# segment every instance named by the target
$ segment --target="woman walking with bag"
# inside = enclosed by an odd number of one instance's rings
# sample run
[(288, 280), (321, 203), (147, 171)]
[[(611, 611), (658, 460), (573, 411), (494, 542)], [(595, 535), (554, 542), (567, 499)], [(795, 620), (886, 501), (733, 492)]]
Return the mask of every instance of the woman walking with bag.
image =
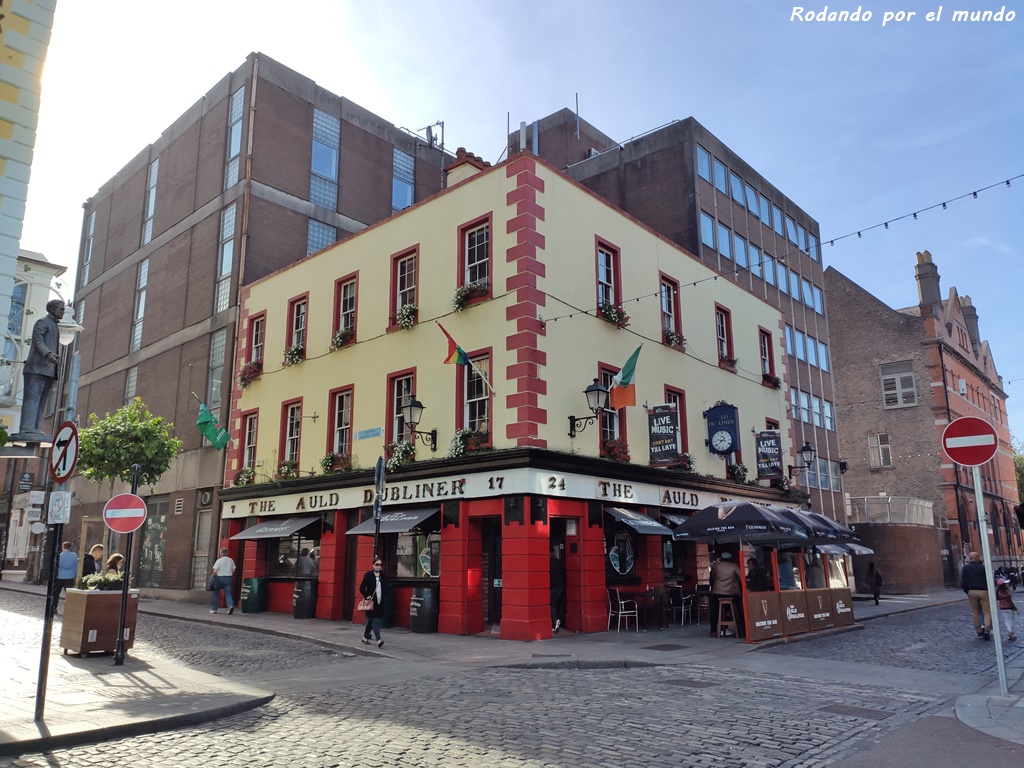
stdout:
[(383, 647), (384, 642), (381, 636), (380, 628), (384, 614), (384, 597), (387, 585), (386, 577), (383, 572), (383, 561), (378, 557), (374, 557), (372, 569), (365, 574), (360, 584), (359, 591), (363, 598), (358, 605), (358, 609), (364, 611), (366, 615), (366, 623), (363, 636), (361, 640), (366, 646), (370, 644), (371, 629), (377, 641), (378, 648)]

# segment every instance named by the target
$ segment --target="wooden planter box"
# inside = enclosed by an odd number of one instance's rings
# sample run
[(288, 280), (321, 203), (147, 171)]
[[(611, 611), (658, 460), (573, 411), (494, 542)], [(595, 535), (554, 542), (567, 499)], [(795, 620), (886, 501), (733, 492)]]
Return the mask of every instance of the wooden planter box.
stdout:
[[(72, 653), (84, 656), (92, 652), (115, 652), (120, 615), (121, 591), (66, 589), (65, 594), (64, 612), (60, 642), (65, 654)], [(126, 609), (124, 650), (133, 648), (139, 600), (139, 590), (130, 588)]]

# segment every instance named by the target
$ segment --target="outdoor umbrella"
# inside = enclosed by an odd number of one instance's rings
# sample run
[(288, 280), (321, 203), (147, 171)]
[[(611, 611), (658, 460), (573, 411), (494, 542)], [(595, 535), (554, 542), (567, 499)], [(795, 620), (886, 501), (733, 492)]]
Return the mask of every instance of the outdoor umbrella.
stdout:
[(770, 505), (768, 508), (772, 511), (804, 528), (810, 542), (828, 544), (836, 542), (840, 537), (838, 530), (833, 527), (801, 510)]
[(701, 509), (674, 530), (675, 540), (686, 541), (751, 542), (806, 540), (808, 536), (804, 528), (762, 505), (746, 501), (726, 501)]

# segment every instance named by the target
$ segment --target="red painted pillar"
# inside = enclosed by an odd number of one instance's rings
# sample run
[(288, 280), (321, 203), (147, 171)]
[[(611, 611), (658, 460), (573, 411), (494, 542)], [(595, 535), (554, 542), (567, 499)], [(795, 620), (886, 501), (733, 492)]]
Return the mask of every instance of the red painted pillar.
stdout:
[(519, 500), (522, 513), (506, 514), (502, 540), (502, 616), (500, 634), (501, 638), (522, 641), (543, 639), (551, 637), (549, 570), (549, 530), (546, 521), (530, 522), (529, 497)]
[[(467, 503), (460, 502), (458, 525), (447, 525), (441, 530), (440, 583), (438, 625), (438, 633), (464, 635), (482, 631), (482, 618), (478, 630), (469, 620), (468, 608), (470, 587), (469, 540), (470, 524), (466, 514)], [(476, 580), (477, 592), (479, 596), (479, 557), (477, 557)]]

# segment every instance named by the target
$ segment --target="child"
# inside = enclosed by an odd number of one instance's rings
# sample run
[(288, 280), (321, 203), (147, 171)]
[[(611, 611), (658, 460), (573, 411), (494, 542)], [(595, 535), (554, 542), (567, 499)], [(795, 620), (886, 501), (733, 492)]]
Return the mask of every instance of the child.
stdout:
[(1008, 580), (1004, 578), (998, 578), (997, 584), (996, 596), (998, 603), (1000, 619), (1004, 627), (1008, 632), (1008, 641), (1015, 641), (1016, 637), (1013, 631), (1014, 627), (1014, 614), (1021, 612), (1016, 607), (1012, 599)]

